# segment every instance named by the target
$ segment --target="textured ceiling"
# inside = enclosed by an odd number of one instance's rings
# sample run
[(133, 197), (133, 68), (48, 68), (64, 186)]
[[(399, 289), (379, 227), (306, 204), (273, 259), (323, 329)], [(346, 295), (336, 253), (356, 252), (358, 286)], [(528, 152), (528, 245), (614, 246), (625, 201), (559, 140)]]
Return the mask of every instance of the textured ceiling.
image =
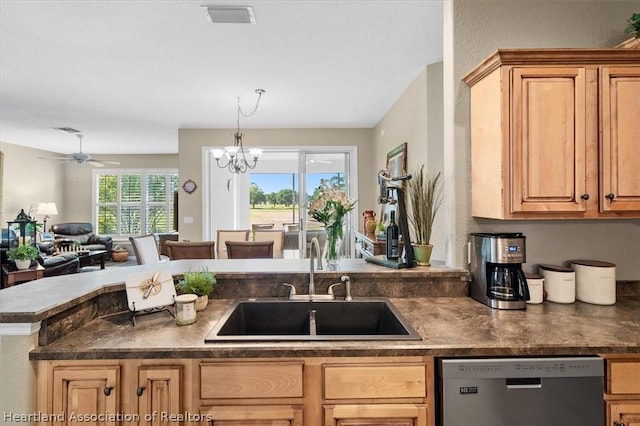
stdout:
[[(241, 120), (241, 128), (372, 128), (425, 66), (442, 60), (442, 1), (410, 0), (326, 1), (135, 1), (38, 1), (0, 0), (0, 141), (63, 153), (77, 152), (77, 137), (52, 128), (67, 126), (84, 132), (84, 151), (92, 153), (176, 153), (178, 128), (234, 128), (236, 124), (236, 96), (240, 96), (244, 111), (252, 109), (255, 99), (254, 88), (266, 89), (256, 115)], [(257, 24), (211, 24), (202, 4), (252, 5)]]

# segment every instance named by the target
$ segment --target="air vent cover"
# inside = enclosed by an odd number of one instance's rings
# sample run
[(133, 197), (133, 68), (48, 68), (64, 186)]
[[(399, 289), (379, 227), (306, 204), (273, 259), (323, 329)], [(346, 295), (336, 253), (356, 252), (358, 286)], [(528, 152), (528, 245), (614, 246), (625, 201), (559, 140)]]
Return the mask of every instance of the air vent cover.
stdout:
[(255, 24), (255, 18), (252, 7), (248, 6), (205, 5), (206, 10), (210, 20), (213, 23), (236, 23)]

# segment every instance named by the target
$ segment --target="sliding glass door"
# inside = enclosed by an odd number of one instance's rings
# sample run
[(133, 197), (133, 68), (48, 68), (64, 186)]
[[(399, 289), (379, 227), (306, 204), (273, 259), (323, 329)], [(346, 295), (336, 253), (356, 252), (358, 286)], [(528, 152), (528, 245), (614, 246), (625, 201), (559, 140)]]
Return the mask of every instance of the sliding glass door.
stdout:
[[(217, 229), (271, 229), (284, 231), (283, 258), (303, 258), (308, 256), (309, 243), (313, 237), (318, 237), (322, 246), (325, 240), (322, 226), (308, 217), (307, 206), (316, 194), (319, 187), (323, 181), (330, 185), (337, 185), (346, 192), (351, 199), (356, 199), (356, 182), (352, 175), (355, 168), (355, 147), (329, 147), (310, 150), (296, 148), (266, 148), (255, 169), (243, 174), (239, 175), (217, 168), (215, 161), (209, 161), (211, 194), (208, 209), (208, 223), (204, 233), (215, 236)], [(345, 235), (350, 235), (352, 219), (347, 217)], [(348, 256), (351, 251), (349, 238), (345, 238), (346, 242), (344, 253)], [(221, 209), (216, 200), (227, 199), (227, 208)]]

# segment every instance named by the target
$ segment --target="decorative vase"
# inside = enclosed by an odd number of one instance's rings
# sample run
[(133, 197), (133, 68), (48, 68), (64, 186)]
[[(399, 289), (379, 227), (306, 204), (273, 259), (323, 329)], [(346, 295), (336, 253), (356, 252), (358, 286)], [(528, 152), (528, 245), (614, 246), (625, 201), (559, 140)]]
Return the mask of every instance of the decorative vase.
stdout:
[(209, 297), (208, 295), (204, 295), (202, 296), (198, 296), (195, 302), (195, 307), (196, 311), (200, 311), (204, 310), (207, 306), (208, 305)]
[(31, 263), (31, 259), (16, 259), (15, 262), (17, 269), (22, 270), (28, 269), (30, 267)]
[(371, 239), (376, 239), (375, 230), (376, 232), (377, 224), (375, 220), (376, 219), (368, 219), (365, 224), (365, 228), (366, 236)]
[(415, 259), (417, 264), (421, 266), (430, 266), (430, 259), (433, 247), (434, 246), (429, 244), (427, 245), (415, 244), (412, 244)]
[(341, 251), (342, 241), (342, 226), (338, 226), (334, 225), (326, 228), (327, 236), (327, 245), (326, 252), (327, 266), (328, 270), (337, 270), (339, 265)]
[(363, 213), (363, 228), (366, 232), (367, 222), (370, 220), (374, 220), (374, 224), (375, 223), (375, 219), (376, 213), (372, 210), (365, 210)]

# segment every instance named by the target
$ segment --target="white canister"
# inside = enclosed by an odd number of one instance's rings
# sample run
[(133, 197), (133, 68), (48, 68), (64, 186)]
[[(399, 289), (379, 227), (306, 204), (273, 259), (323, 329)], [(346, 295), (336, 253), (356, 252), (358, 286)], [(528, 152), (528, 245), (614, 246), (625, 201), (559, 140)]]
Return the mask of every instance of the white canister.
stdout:
[(544, 290), (546, 293), (546, 300), (558, 303), (575, 303), (575, 272), (570, 268), (553, 265), (539, 265), (540, 272), (544, 279)]
[(544, 279), (541, 275), (530, 273), (525, 274), (525, 275), (529, 292), (529, 299), (526, 303), (535, 304), (539, 304), (543, 302), (543, 287)]
[(176, 325), (186, 325), (194, 323), (196, 320), (196, 315), (195, 302), (198, 297), (194, 294), (184, 294), (175, 297), (175, 303)]
[(602, 305), (611, 305), (616, 303), (616, 291), (615, 264), (600, 261), (588, 260), (572, 260), (570, 263), (575, 272), (576, 286), (576, 299), (588, 303)]

